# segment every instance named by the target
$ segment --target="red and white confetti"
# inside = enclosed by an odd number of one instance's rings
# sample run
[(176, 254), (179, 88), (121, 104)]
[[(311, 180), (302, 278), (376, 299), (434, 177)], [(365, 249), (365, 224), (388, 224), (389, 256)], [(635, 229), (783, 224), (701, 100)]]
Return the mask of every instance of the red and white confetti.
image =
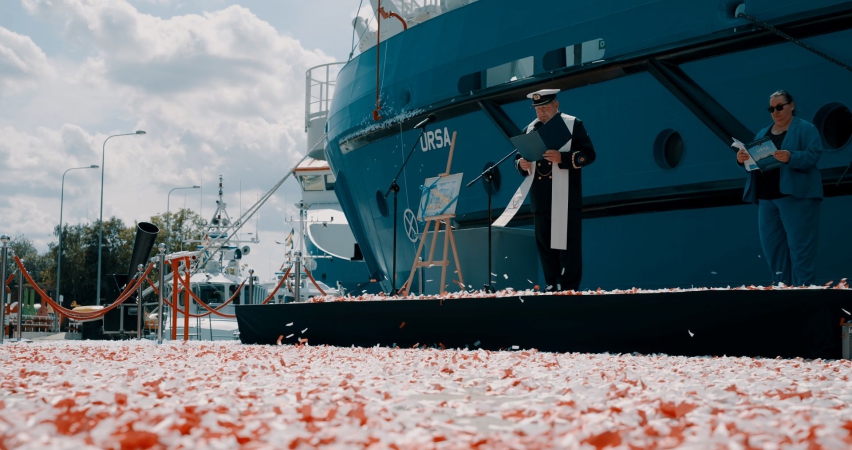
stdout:
[(222, 449), (227, 448), (562, 448), (813, 448), (844, 449), (852, 447), (852, 362), (738, 358), (697, 358), (631, 355), (557, 354), (528, 350), (510, 351), (312, 347), (308, 345), (250, 346), (232, 342), (199, 342), (183, 343), (54, 341), (0, 345), (0, 448), (113, 449), (176, 448)]

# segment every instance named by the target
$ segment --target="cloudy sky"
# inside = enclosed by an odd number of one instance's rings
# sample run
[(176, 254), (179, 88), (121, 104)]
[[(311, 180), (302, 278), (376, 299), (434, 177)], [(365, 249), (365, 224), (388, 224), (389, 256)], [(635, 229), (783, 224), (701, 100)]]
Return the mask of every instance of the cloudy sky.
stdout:
[[(107, 135), (145, 130), (148, 135), (111, 138), (106, 147), (104, 217), (116, 216), (130, 224), (165, 211), (169, 189), (200, 184), (204, 189), (176, 191), (170, 196), (172, 209), (186, 205), (208, 218), (215, 208), (217, 177), (225, 176), (225, 197), (231, 217), (239, 216), (239, 189), (241, 184), (243, 209), (276, 183), (305, 151), (304, 115), (305, 73), (310, 66), (348, 59), (352, 39), (350, 23), (359, 7), (358, 0), (1, 0), (0, 5), (0, 233), (30, 237), (42, 251), (55, 239), (51, 232), (59, 220), (61, 177), (65, 169), (101, 163), (101, 147)], [(247, 260), (264, 279), (283, 261), (284, 248), (274, 244), (290, 230), (283, 218), (296, 214), (292, 204), (300, 197), (296, 183), (288, 181), (260, 211), (260, 242)], [(69, 171), (65, 181), (64, 222), (74, 224), (98, 219), (100, 170)], [(369, 1), (365, 1), (361, 15), (371, 15)]]

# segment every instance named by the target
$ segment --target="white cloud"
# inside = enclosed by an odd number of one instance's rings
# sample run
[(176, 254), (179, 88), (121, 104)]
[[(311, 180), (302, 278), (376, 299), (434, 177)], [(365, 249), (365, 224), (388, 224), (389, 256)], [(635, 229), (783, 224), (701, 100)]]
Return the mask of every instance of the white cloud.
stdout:
[[(174, 187), (204, 183), (204, 214), (211, 213), (219, 173), (225, 176), (226, 196), (232, 216), (238, 216), (237, 187), (242, 180), (244, 209), (256, 195), (274, 185), (305, 151), (304, 114), (304, 75), (308, 67), (332, 61), (328, 55), (303, 48), (299, 41), (282, 34), (244, 7), (232, 6), (218, 11), (162, 18), (138, 12), (132, 4), (122, 0), (22, 0), (26, 10), (48, 27), (59, 25), (65, 45), (74, 46), (74, 52), (48, 58), (30, 38), (0, 28), (0, 83), (28, 79), (32, 89), (0, 90), (0, 122), (0, 189), (18, 198), (17, 204), (0, 204), (0, 215), (15, 220), (4, 220), (5, 234), (27, 233), (44, 249), (58, 217), (59, 182), (65, 168), (100, 164), (102, 143), (108, 135), (142, 129), (149, 134), (110, 139), (106, 151), (104, 217), (116, 215), (129, 224), (165, 210), (167, 192)], [(94, 170), (67, 176), (65, 222), (97, 215), (100, 171)], [(283, 195), (261, 211), (261, 236), (267, 236), (261, 246), (275, 247), (271, 239), (284, 229)], [(198, 210), (198, 194), (183, 190), (170, 196), (173, 206), (187, 195), (187, 205)], [(35, 208), (43, 212), (26, 220), (9, 208)], [(290, 185), (289, 204), (296, 200), (295, 184)], [(278, 257), (266, 255), (277, 268)], [(75, 59), (67, 54), (84, 54)]]
[(33, 86), (35, 80), (49, 74), (50, 68), (45, 53), (34, 43), (30, 37), (18, 34), (0, 26), (0, 94), (9, 91), (17, 91), (23, 88)]

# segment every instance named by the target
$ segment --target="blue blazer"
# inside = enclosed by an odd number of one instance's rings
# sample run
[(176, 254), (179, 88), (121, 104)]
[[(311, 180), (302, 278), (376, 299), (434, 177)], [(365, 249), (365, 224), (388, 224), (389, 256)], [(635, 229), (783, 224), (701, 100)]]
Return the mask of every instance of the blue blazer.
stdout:
[[(821, 156), (822, 150), (822, 140), (815, 126), (808, 122), (795, 117), (789, 127), (780, 149), (791, 151), (790, 161), (779, 168), (780, 172), (780, 192), (798, 198), (823, 198), (823, 185), (821, 175), (816, 165)], [(750, 172), (746, 183), (743, 197), (744, 201), (757, 204), (758, 200), (755, 179), (755, 173)], [(768, 126), (756, 134), (755, 140), (765, 137), (773, 126)]]

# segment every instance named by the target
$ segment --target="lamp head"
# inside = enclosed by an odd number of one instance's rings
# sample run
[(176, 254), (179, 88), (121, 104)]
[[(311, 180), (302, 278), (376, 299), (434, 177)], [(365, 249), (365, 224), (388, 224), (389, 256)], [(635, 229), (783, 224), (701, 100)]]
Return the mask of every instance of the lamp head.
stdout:
[(164, 243), (160, 243), (157, 248), (160, 253), (164, 253), (166, 249), (166, 247)]
[(142, 272), (144, 269), (144, 265), (140, 264), (137, 267), (138, 271)]
[(91, 165), (90, 168), (92, 169), (96, 169), (100, 167), (97, 165)]
[(140, 135), (145, 135), (146, 133), (145, 131), (141, 130), (137, 130), (135, 133), (135, 134)]
[(0, 245), (1, 243), (4, 247), (11, 239), (9, 236), (4, 234), (5, 235), (0, 236)]

